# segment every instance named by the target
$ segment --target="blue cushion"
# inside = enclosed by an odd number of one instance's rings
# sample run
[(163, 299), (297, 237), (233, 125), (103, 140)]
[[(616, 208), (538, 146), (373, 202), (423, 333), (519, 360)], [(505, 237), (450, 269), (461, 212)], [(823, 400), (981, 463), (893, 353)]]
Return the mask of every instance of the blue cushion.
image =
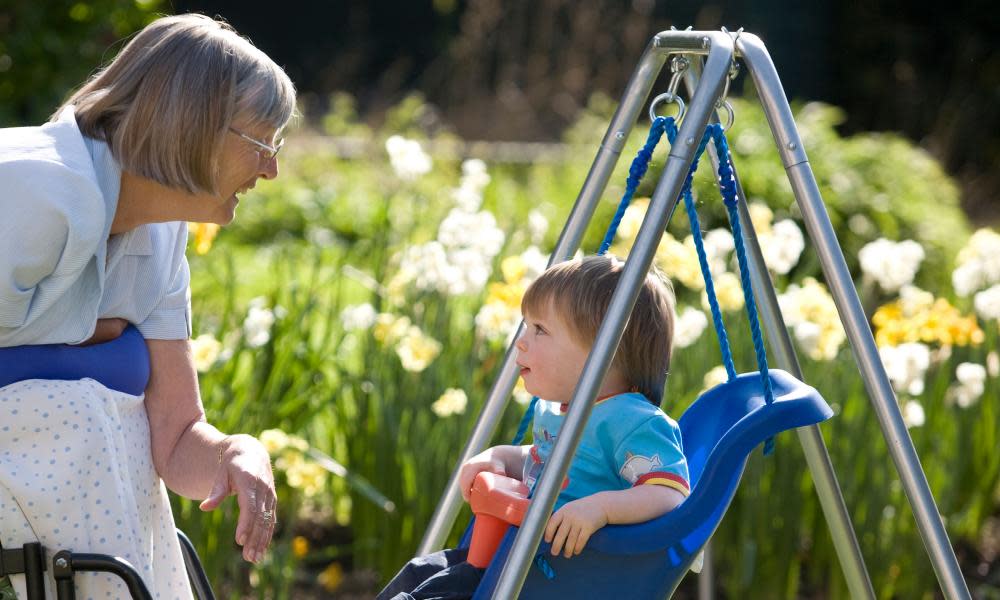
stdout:
[(148, 350), (142, 334), (130, 324), (117, 339), (107, 342), (83, 347), (60, 344), (23, 346), (0, 348), (0, 387), (28, 379), (71, 380), (90, 378), (111, 389), (133, 395), (141, 395), (148, 384), (150, 369)]

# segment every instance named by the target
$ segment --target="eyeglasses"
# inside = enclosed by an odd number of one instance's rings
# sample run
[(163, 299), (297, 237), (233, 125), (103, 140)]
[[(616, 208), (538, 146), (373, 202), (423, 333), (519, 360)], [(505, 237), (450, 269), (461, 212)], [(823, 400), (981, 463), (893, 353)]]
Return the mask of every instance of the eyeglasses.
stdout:
[(273, 146), (260, 141), (230, 126), (229, 131), (239, 136), (245, 140), (250, 142), (259, 148), (256, 151), (261, 159), (269, 160), (275, 157), (283, 146), (285, 141), (283, 138), (278, 140)]

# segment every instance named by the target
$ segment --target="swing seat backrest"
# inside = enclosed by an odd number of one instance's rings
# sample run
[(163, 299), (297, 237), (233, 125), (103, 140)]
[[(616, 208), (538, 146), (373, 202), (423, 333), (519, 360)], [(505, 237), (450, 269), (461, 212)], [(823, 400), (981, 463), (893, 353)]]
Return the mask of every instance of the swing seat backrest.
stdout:
[[(604, 597), (631, 598), (662, 598), (672, 593), (719, 524), (734, 496), (749, 454), (766, 439), (786, 430), (819, 423), (831, 417), (833, 412), (816, 390), (781, 370), (770, 368), (769, 373), (775, 401), (765, 404), (761, 377), (758, 372), (748, 373), (706, 391), (686, 410), (679, 421), (690, 474), (691, 494), (678, 508), (646, 523), (605, 526), (591, 537), (583, 553), (570, 559), (550, 556), (545, 542), (540, 547), (556, 575), (548, 580), (537, 567), (529, 570), (520, 598)], [(513, 526), (501, 544), (474, 597), (478, 599), (490, 598), (517, 531)]]

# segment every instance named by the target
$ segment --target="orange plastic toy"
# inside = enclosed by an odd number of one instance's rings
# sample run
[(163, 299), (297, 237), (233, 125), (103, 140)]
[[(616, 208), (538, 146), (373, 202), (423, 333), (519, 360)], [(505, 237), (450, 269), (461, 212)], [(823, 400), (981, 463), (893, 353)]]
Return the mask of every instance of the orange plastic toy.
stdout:
[(507, 530), (511, 525), (520, 526), (530, 501), (528, 500), (529, 489), (525, 484), (518, 480), (494, 473), (482, 472), (477, 475), (472, 488), (470, 499), (471, 510), (476, 515), (467, 561), (477, 568), (487, 568)]

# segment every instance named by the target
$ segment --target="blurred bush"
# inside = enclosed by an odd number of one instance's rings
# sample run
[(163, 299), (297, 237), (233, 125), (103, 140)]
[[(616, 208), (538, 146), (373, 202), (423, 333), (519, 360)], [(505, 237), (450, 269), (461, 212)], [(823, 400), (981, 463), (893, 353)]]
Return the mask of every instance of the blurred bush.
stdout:
[(16, 0), (0, 4), (0, 127), (37, 124), (45, 121), (71, 92), (81, 85), (90, 74), (116, 54), (125, 38), (152, 21), (163, 8), (163, 0), (49, 0), (42, 2)]

